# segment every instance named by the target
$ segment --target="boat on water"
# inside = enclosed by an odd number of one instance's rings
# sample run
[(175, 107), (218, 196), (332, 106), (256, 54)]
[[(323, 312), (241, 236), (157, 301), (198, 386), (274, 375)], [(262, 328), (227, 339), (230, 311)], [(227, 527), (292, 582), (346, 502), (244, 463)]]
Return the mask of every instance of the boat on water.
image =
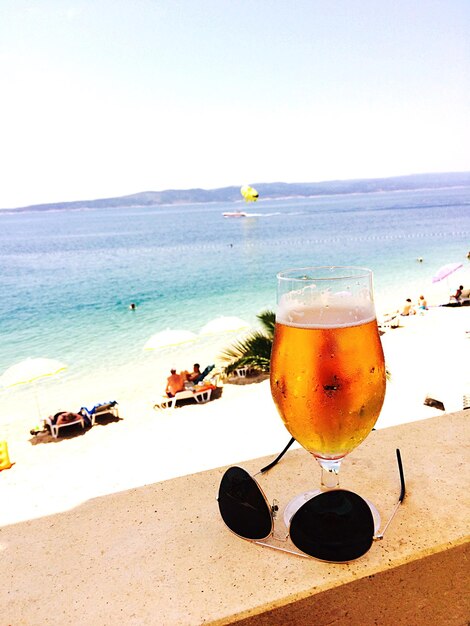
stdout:
[(223, 215), (224, 217), (229, 218), (234, 218), (247, 217), (248, 214), (244, 212), (224, 212)]

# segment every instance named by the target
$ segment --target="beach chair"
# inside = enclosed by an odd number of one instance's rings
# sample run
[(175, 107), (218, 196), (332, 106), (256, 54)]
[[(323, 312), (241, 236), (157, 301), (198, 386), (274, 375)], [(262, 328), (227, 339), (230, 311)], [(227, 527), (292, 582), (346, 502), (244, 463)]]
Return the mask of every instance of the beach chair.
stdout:
[(394, 314), (390, 314), (384, 317), (378, 325), (379, 330), (383, 330), (399, 328), (400, 324), (400, 318), (399, 314), (395, 313)]
[[(86, 417), (80, 413), (74, 413), (61, 411), (52, 416), (46, 417), (44, 420), (45, 425), (50, 431), (53, 438), (58, 438), (60, 430), (67, 427), (72, 426), (81, 425), (83, 430), (87, 424)], [(58, 425), (56, 422), (59, 416), (64, 414), (68, 414), (70, 421), (64, 422)]]
[(234, 370), (235, 377), (236, 376), (241, 378), (245, 378), (247, 376), (248, 368), (246, 367), (242, 367)]
[(192, 389), (186, 389), (176, 393), (174, 397), (170, 398), (165, 398), (159, 403), (154, 404), (154, 408), (164, 409), (169, 408), (176, 408), (176, 404), (179, 400), (194, 399), (197, 403), (202, 404), (210, 401), (212, 392), (215, 386), (210, 384), (199, 387), (195, 387)]
[(95, 404), (90, 410), (85, 407), (81, 407), (80, 412), (84, 413), (88, 417), (90, 421), (91, 426), (95, 425), (97, 419), (101, 417), (111, 415), (118, 419), (119, 417), (118, 401), (111, 401), (109, 402)]

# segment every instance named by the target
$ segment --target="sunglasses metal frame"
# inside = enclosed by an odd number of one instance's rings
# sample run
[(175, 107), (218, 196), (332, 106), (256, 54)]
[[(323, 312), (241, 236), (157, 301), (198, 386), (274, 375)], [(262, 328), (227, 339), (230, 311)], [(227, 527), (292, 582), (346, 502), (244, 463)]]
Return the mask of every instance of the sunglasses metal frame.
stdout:
[[(278, 456), (273, 461), (253, 475), (240, 468), (249, 476), (256, 486), (265, 503), (271, 518), (271, 529), (269, 534), (265, 537), (261, 539), (253, 539), (242, 536), (235, 531), (223, 520), (228, 529), (237, 536), (247, 541), (280, 551), (306, 558), (313, 558), (317, 560), (323, 560), (326, 562), (334, 562), (343, 563), (349, 561), (338, 561), (321, 559), (301, 551), (293, 542), (290, 536), (291, 522), (282, 537), (276, 535), (275, 522), (279, 508), (278, 501), (274, 499), (271, 505), (268, 499), (255, 477), (268, 471), (274, 467), (284, 455), (295, 441), (292, 437), (288, 444)], [(397, 447), (396, 452), (401, 488), (398, 500), (382, 531), (372, 535), (370, 547), (364, 552), (350, 561), (355, 560), (368, 552), (374, 541), (379, 541), (383, 539), (385, 533), (396, 514), (400, 506), (404, 499), (406, 492), (405, 480), (403, 467), (400, 450)], [(358, 497), (368, 506), (367, 500), (358, 495), (343, 489), (336, 489), (330, 491), (340, 491), (353, 494)], [(293, 547), (287, 547), (279, 545), (275, 542), (286, 543), (290, 541)], [(295, 512), (300, 511), (308, 502), (308, 501)], [(228, 468), (224, 475), (232, 468)]]

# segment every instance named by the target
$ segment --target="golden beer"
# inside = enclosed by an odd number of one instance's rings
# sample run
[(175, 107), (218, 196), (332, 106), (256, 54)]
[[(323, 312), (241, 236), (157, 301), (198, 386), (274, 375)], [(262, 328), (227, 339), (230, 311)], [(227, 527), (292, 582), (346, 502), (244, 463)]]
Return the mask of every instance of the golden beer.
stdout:
[(384, 357), (373, 310), (357, 315), (352, 321), (350, 313), (343, 309), (331, 308), (326, 312), (317, 307), (303, 310), (296, 320), (295, 314), (278, 315), (271, 358), (271, 391), (275, 403), (288, 431), (306, 449), (317, 457), (327, 459), (339, 459), (359, 445), (370, 433), (379, 415), (385, 397), (385, 372)]

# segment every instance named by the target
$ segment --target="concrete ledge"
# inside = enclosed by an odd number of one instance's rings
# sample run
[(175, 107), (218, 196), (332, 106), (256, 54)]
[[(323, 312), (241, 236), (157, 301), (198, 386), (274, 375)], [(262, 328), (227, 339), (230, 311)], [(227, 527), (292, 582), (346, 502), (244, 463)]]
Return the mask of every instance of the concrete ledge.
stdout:
[[(388, 517), (399, 491), (394, 448), (401, 448), (407, 484), (407, 498), (382, 542), (375, 542), (368, 554), (353, 563), (339, 565), (304, 559), (245, 542), (228, 531), (220, 520), (215, 496), (224, 467), (92, 500), (69, 512), (0, 528), (0, 607), (1, 623), (15, 625), (175, 625), (224, 624), (261, 625), (343, 624), (463, 625), (469, 621), (468, 463), (469, 415), (465, 411), (370, 433), (369, 439), (344, 462), (342, 485), (375, 502), (384, 520)], [(319, 470), (307, 452), (294, 449), (278, 466), (259, 480), (269, 499), (277, 498), (282, 508), (294, 495), (319, 484)], [(241, 465), (256, 472), (267, 459), (257, 459)]]
[(402, 565), (311, 596), (303, 600), (236, 622), (238, 626), (309, 626), (316, 625), (398, 626), (467, 624), (470, 611), (468, 592), (470, 556), (470, 547), (466, 544), (435, 554)]

